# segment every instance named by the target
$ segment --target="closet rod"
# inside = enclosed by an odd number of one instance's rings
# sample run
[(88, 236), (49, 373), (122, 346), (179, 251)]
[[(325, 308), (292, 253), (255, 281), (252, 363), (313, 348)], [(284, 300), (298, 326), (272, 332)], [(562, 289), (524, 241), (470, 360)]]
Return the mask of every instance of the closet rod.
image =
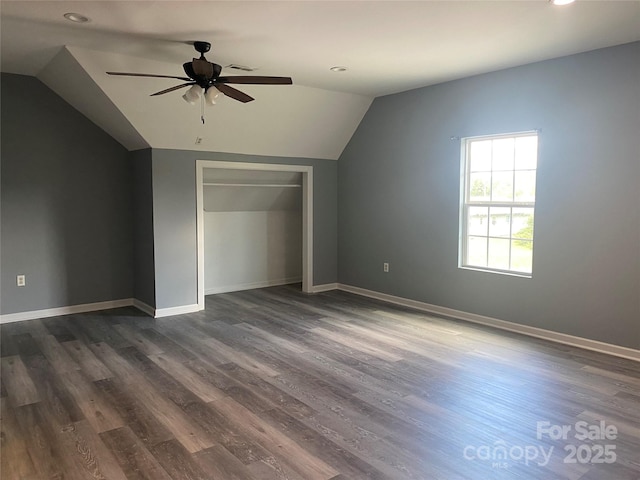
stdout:
[(285, 188), (301, 188), (301, 185), (293, 184), (259, 184), (251, 183), (247, 184), (237, 183), (218, 183), (204, 182), (203, 185), (206, 186), (212, 186), (235, 187), (275, 187), (280, 188), (284, 187)]

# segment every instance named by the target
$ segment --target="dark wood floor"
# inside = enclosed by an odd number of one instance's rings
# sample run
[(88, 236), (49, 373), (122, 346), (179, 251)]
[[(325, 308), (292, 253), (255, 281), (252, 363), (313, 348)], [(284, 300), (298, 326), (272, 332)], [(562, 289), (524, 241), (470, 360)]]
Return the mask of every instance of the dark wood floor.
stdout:
[[(640, 364), (630, 361), (426, 315), (341, 292), (305, 296), (290, 286), (208, 297), (205, 312), (153, 320), (131, 308), (8, 324), (1, 326), (2, 479), (257, 479), (483, 479), (640, 479)], [(582, 425), (593, 429), (603, 421), (617, 429), (616, 438), (584, 440), (575, 437)], [(566, 438), (537, 437), (537, 424), (572, 427)]]

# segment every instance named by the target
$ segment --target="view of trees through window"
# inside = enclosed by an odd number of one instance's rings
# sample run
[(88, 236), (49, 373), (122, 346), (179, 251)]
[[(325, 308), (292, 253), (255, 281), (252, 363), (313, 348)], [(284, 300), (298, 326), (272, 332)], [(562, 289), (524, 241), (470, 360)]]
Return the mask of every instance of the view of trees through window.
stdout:
[(533, 257), (533, 239), (538, 136), (535, 132), (521, 134), (468, 138), (463, 140), (464, 157), (464, 196), (462, 208), (462, 224), (461, 266), (530, 275), (532, 271)]

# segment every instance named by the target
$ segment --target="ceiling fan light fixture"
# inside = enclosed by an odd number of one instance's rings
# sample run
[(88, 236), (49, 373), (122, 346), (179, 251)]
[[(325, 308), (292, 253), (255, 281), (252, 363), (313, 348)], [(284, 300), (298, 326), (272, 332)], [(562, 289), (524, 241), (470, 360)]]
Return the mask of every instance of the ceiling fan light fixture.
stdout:
[(549, 0), (553, 5), (558, 6), (568, 5), (569, 4), (574, 3), (575, 0)]
[(216, 104), (216, 99), (220, 96), (220, 92), (216, 87), (212, 86), (209, 86), (205, 93), (205, 101), (208, 105), (212, 106)]
[(341, 66), (335, 66), (330, 68), (330, 71), (335, 72), (343, 72), (347, 71), (347, 67)]
[(86, 23), (90, 21), (91, 20), (87, 17), (81, 14), (72, 12), (68, 12), (70, 13), (66, 13), (62, 16), (68, 20), (77, 23)]
[(195, 103), (199, 100), (201, 93), (202, 88), (197, 85), (193, 85), (182, 97), (186, 102), (192, 104), (190, 105), (195, 105)]

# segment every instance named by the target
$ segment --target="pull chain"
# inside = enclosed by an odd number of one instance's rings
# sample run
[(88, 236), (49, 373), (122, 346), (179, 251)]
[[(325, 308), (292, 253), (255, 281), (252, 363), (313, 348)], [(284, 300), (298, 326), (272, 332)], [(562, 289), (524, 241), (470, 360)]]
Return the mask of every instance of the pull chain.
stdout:
[(204, 104), (205, 102), (204, 95), (201, 95), (201, 120), (203, 125), (205, 124), (204, 107), (205, 106)]

